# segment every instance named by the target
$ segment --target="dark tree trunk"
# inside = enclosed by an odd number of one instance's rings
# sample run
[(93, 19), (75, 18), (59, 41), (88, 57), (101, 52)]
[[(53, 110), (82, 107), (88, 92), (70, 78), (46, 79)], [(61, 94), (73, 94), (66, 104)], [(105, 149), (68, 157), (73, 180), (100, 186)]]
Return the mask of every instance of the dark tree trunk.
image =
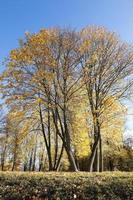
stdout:
[(27, 170), (31, 171), (32, 167), (33, 157), (33, 148), (30, 155), (29, 164), (29, 169)]
[(13, 163), (12, 170), (13, 172), (16, 166), (16, 154), (14, 154)]
[(17, 138), (16, 138), (15, 151), (14, 149), (13, 162), (12, 171), (16, 170), (16, 166), (17, 162), (16, 164), (17, 160), (18, 152), (17, 153), (18, 149)]
[(61, 160), (61, 159), (63, 155), (64, 147), (62, 143), (62, 146), (60, 154), (56, 164), (55, 169), (57, 171), (59, 171)]
[(1, 155), (1, 170), (4, 171), (5, 160), (6, 148), (5, 146), (4, 150)]
[(35, 166), (36, 168), (35, 164), (36, 166), (36, 149), (37, 147), (35, 145), (34, 154), (32, 167), (32, 171), (35, 171)]
[(99, 171), (102, 172), (103, 170), (103, 154), (102, 143), (102, 139), (100, 135), (99, 146)]
[[(63, 127), (62, 122), (58, 111), (56, 108), (56, 115), (52, 110), (54, 124), (57, 131), (57, 133), (60, 137), (63, 143), (64, 148), (65, 148), (68, 158), (69, 161), (72, 169), (72, 171), (78, 171), (76, 164), (76, 162), (72, 151), (71, 148), (70, 141), (71, 143), (70, 138), (69, 132), (68, 130), (66, 120), (65, 112), (64, 110), (63, 117), (64, 115), (64, 119), (63, 123), (64, 125)], [(57, 116), (60, 124), (61, 134), (60, 131), (57, 124)]]
[(27, 171), (28, 167), (28, 163), (26, 162), (24, 162), (24, 165), (23, 170), (26, 171)]
[[(4, 171), (5, 161), (6, 157), (7, 143), (6, 143), (4, 147), (3, 151), (1, 155), (1, 170)], [(6, 137), (8, 137), (7, 135)]]
[(40, 158), (39, 161), (39, 171), (42, 171), (43, 165), (43, 153), (42, 153)]
[[(39, 103), (40, 113), (40, 118), (42, 131), (43, 135), (46, 148), (48, 157), (49, 167), (49, 171), (52, 171), (53, 170), (52, 161), (51, 153), (51, 149), (49, 145), (49, 142), (48, 142), (46, 137), (44, 123), (43, 122), (43, 118), (42, 113), (41, 106)], [(50, 138), (49, 139), (50, 141)]]

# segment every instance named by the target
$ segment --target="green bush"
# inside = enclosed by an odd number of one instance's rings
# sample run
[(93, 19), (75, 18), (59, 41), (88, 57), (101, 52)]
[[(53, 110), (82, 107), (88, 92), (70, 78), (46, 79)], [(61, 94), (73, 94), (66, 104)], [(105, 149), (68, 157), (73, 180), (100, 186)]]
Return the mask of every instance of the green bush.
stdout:
[(53, 173), (31, 173), (25, 172), (27, 173), (15, 172), (0, 172), (0, 200), (47, 200), (45, 199), (52, 200), (75, 200), (73, 199), (82, 200), (133, 200), (133, 173), (118, 172), (110, 173), (109, 172), (105, 173)]

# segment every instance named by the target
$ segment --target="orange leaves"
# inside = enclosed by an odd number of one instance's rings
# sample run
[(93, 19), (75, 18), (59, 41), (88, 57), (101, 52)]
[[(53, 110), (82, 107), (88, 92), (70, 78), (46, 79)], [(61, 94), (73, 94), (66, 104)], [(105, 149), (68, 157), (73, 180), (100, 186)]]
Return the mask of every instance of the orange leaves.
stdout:
[(24, 112), (22, 111), (13, 111), (15, 112), (10, 112), (8, 116), (11, 120), (13, 120), (18, 119), (16, 120), (21, 119), (24, 117)]
[(13, 60), (16, 60), (17, 58), (18, 50), (14, 49), (16, 50), (11, 50), (10, 54), (10, 58)]
[(21, 64), (26, 64), (24, 65), (31, 64), (32, 64), (32, 55), (29, 51), (28, 48), (24, 47), (23, 48), (15, 50), (12, 50), (10, 53), (10, 62), (8, 64), (9, 67), (13, 67), (17, 66)]
[(37, 46), (40, 45), (38, 46), (46, 44), (49, 38), (49, 34), (47, 30), (46, 29), (42, 29), (38, 34), (35, 34), (31, 35), (28, 39), (29, 44), (32, 46), (36, 47), (37, 44)]
[(25, 121), (20, 129), (19, 128), (20, 141), (24, 141), (23, 140), (29, 133), (31, 128), (31, 124), (30, 123), (29, 124), (30, 120), (26, 120), (28, 121)]
[(38, 85), (40, 87), (45, 85), (45, 87), (48, 86), (49, 87), (51, 85), (54, 78), (54, 73), (50, 72), (49, 72), (45, 70), (39, 69), (41, 70), (39, 70), (33, 75), (31, 80), (30, 83), (33, 84), (33, 83)]
[(41, 55), (42, 56), (50, 56), (49, 48), (48, 47), (49, 39), (49, 35), (47, 30), (42, 30), (37, 34), (29, 35), (26, 42), (23, 42), (23, 44), (20, 48), (12, 50), (10, 53), (10, 66), (13, 66), (15, 62), (16, 65), (21, 63), (22, 64), (28, 65), (33, 64), (40, 58), (42, 59)]

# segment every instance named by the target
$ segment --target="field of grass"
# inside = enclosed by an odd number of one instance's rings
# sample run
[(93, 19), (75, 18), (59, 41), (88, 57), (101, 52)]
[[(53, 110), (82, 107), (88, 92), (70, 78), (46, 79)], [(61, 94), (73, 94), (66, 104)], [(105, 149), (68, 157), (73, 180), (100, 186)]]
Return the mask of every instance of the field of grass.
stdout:
[(75, 199), (80, 200), (133, 200), (133, 172), (115, 172), (93, 173), (89, 173), (83, 172), (75, 173), (63, 172), (59, 173), (53, 172), (46, 172), (42, 173), (36, 172), (0, 172), (0, 200), (59, 200), (71, 200)]

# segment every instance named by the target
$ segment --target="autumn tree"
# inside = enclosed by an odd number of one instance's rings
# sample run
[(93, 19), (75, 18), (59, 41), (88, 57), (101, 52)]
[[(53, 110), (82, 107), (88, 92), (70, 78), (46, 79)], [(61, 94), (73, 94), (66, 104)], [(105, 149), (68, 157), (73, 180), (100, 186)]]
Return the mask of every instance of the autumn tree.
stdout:
[[(95, 168), (96, 171), (103, 171), (103, 152), (102, 147), (103, 133), (103, 124), (109, 124), (106, 120), (106, 115), (113, 112), (109, 111), (115, 103), (119, 101), (126, 96), (132, 85), (132, 70), (133, 54), (132, 47), (124, 43), (113, 33), (101, 27), (90, 27), (78, 32), (72, 30), (55, 28), (51, 29), (44, 29), (35, 34), (26, 33), (25, 39), (21, 40), (18, 48), (11, 51), (6, 63), (6, 68), (1, 77), (1, 91), (10, 112), (17, 117), (15, 124), (19, 122), (16, 128), (19, 128), (19, 137), (21, 136), (22, 144), (28, 134), (38, 135), (42, 134), (45, 146), (43, 149), (47, 156), (48, 164), (48, 169), (57, 171), (60, 167), (62, 156), (66, 153), (71, 166), (70, 167), (73, 171), (78, 171), (77, 157), (82, 157), (78, 147), (82, 142), (82, 153), (89, 157), (89, 172)], [(37, 141), (34, 148), (30, 149), (30, 158), (31, 168), (35, 169), (37, 150)], [(44, 157), (42, 152), (39, 161), (41, 170)], [(93, 141), (91, 148), (91, 154), (89, 155), (90, 149), (90, 134)], [(80, 120), (83, 124), (77, 124)]]
[[(57, 156), (58, 154), (58, 159), (60, 160), (64, 147), (65, 148), (70, 162), (74, 171), (78, 170), (77, 169), (75, 161), (71, 147), (71, 134), (69, 130), (68, 119), (68, 108), (71, 102), (75, 95), (76, 91), (81, 88), (81, 84), (78, 85), (79, 80), (81, 79), (81, 75), (79, 69), (80, 59), (81, 55), (79, 53), (79, 35), (72, 31), (55, 29), (47, 30), (43, 29), (37, 34), (32, 34), (34, 35), (27, 34), (24, 42), (21, 41), (20, 48), (11, 51), (10, 56), (7, 62), (7, 70), (3, 74), (2, 79), (3, 83), (2, 94), (6, 97), (6, 101), (9, 105), (13, 103), (17, 104), (20, 110), (24, 110), (27, 106), (31, 106), (30, 110), (36, 101), (37, 103), (38, 101), (39, 119), (49, 159), (49, 170), (53, 170), (52, 160), (51, 155), (51, 123), (53, 123), (55, 131), (56, 137), (56, 142), (55, 159), (56, 165), (58, 165)], [(57, 146), (58, 144), (59, 137), (63, 143), (59, 154)]]
[(119, 100), (127, 94), (132, 85), (132, 77), (133, 52), (132, 47), (120, 41), (120, 40), (116, 34), (112, 32), (110, 32), (104, 28), (100, 27), (90, 27), (82, 30), (81, 34), (82, 40), (82, 44), (80, 50), (83, 55), (82, 65), (83, 69), (84, 79), (86, 86), (87, 93), (92, 115), (93, 122), (94, 138), (94, 143), (91, 156), (90, 155), (89, 171), (92, 171), (94, 162), (95, 160), (97, 163), (97, 171), (103, 171), (102, 162), (102, 145), (101, 128), (101, 124), (100, 117), (104, 114), (105, 110), (104, 106), (106, 101), (111, 97), (116, 98), (114, 99)]

